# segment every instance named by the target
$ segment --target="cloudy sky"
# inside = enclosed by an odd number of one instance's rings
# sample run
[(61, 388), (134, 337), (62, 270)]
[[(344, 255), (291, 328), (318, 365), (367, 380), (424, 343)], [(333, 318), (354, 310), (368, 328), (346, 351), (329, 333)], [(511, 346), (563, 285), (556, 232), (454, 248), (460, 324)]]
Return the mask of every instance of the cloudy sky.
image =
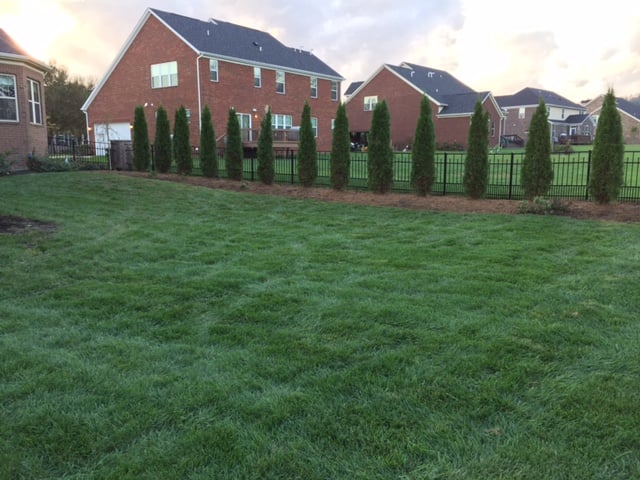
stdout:
[(397, 64), (406, 61), (448, 71), (475, 90), (490, 90), (496, 95), (511, 94), (525, 87), (537, 87), (554, 91), (576, 102), (596, 96), (612, 87), (619, 96), (640, 95), (640, 6), (627, 0), (609, 0), (605, 2), (566, 2), (554, 0), (328, 0), (322, 1), (278, 0), (63, 0), (0, 0), (0, 26), (34, 57), (66, 67), (71, 75), (99, 81), (148, 6), (205, 20), (211, 17), (267, 31), (288, 46), (310, 50), (346, 78), (343, 90), (353, 81), (365, 79), (383, 63)]

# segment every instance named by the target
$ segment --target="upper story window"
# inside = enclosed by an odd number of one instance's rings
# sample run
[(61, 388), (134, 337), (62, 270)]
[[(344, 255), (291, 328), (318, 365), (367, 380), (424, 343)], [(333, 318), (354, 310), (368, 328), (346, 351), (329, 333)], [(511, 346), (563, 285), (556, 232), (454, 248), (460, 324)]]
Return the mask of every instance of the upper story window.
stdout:
[(364, 99), (364, 111), (373, 111), (378, 102), (378, 97), (376, 96), (365, 96)]
[(178, 69), (176, 61), (175, 61), (151, 65), (151, 84), (152, 88), (163, 88), (177, 86), (178, 84)]
[(313, 98), (317, 98), (318, 94), (318, 81), (317, 77), (311, 77), (310, 80), (310, 97)]
[(292, 115), (276, 114), (272, 114), (272, 129), (291, 129), (292, 125)]
[(518, 112), (518, 119), (524, 119), (525, 117), (525, 107), (519, 107)]
[(336, 81), (332, 81), (331, 84), (331, 100), (336, 101), (338, 100), (338, 82)]
[(314, 134), (314, 137), (317, 138), (318, 136), (318, 118), (316, 117), (312, 117), (311, 120), (312, 130)]
[(15, 122), (18, 121), (17, 97), (16, 90), (16, 77), (13, 75), (8, 75), (0, 74), (0, 121), (11, 121)]
[(276, 70), (276, 92), (279, 93), (284, 94), (285, 92), (285, 72), (280, 70)]
[(218, 82), (219, 78), (218, 71), (218, 60), (216, 59), (211, 59), (209, 60), (210, 80), (213, 82)]
[(42, 123), (42, 107), (41, 102), (40, 83), (34, 80), (28, 79), (28, 96), (29, 114), (29, 118), (31, 123), (41, 125)]
[(254, 67), (253, 71), (254, 79), (254, 87), (259, 88), (261, 88), (261, 68), (257, 67)]

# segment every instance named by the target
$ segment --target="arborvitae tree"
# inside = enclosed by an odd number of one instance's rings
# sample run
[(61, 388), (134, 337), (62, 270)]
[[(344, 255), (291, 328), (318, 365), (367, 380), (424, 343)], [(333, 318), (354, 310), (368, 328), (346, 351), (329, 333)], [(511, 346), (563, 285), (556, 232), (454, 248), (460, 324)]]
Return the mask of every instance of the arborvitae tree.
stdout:
[(156, 128), (154, 146), (155, 162), (157, 169), (160, 173), (166, 173), (170, 170), (172, 161), (171, 142), (171, 133), (167, 110), (161, 105), (156, 112)]
[(180, 106), (175, 115), (174, 129), (173, 146), (174, 156), (176, 160), (177, 169), (177, 173), (183, 175), (191, 174), (192, 170), (192, 162), (191, 147), (189, 139), (189, 127), (185, 106)]
[(243, 170), (243, 151), (240, 125), (234, 108), (230, 108), (228, 115), (227, 128), (227, 138), (225, 154), (225, 160), (228, 178), (235, 180), (242, 180)]
[(305, 103), (301, 117), (299, 137), (298, 153), (297, 157), (298, 170), (298, 174), (301, 184), (306, 187), (312, 186), (317, 176), (317, 157), (316, 144), (311, 119), (310, 107), (307, 101)]
[(386, 101), (383, 100), (376, 105), (374, 109), (369, 135), (368, 154), (368, 183), (371, 190), (376, 193), (387, 193), (391, 188), (393, 180), (393, 152), (391, 147), (390, 132), (390, 116)]
[(346, 110), (346, 106), (341, 102), (337, 109), (334, 125), (332, 141), (332, 147), (330, 161), (331, 176), (330, 178), (332, 186), (335, 190), (342, 190), (349, 184), (350, 160), (350, 143), (349, 125)]
[(616, 106), (616, 99), (613, 89), (609, 89), (604, 98), (597, 126), (594, 142), (592, 157), (592, 169), (589, 187), (590, 192), (597, 203), (606, 204), (617, 200), (621, 188), (624, 180), (624, 140), (620, 115)]
[(430, 102), (427, 97), (423, 95), (420, 107), (420, 113), (416, 127), (412, 149), (412, 163), (411, 184), (417, 195), (424, 196), (430, 193), (435, 179), (435, 131)]
[(207, 177), (218, 178), (217, 149), (214, 129), (212, 121), (211, 112), (207, 104), (202, 110), (201, 121), (200, 150), (200, 163), (203, 175)]
[(469, 129), (468, 140), (467, 153), (465, 161), (465, 168), (463, 182), (465, 192), (473, 199), (478, 199), (484, 197), (487, 188), (488, 180), (488, 156), (489, 114), (484, 112), (480, 101), (478, 100), (475, 105), (474, 113), (471, 119), (471, 125)]
[(529, 139), (525, 148), (525, 154), (522, 169), (522, 177), (521, 182), (525, 197), (529, 200), (533, 200), (536, 197), (545, 195), (550, 188), (553, 178), (553, 168), (551, 160), (551, 146), (550, 129), (548, 121), (547, 106), (541, 97), (538, 106), (531, 120), (529, 128)]
[(258, 158), (258, 176), (263, 183), (269, 185), (274, 182), (275, 172), (273, 146), (273, 134), (271, 120), (271, 112), (269, 108), (267, 111), (261, 123), (261, 129), (258, 141), (258, 150), (257, 154)]
[(136, 106), (134, 113), (133, 138), (133, 165), (136, 171), (144, 171), (149, 168), (151, 156), (148, 129), (143, 106)]

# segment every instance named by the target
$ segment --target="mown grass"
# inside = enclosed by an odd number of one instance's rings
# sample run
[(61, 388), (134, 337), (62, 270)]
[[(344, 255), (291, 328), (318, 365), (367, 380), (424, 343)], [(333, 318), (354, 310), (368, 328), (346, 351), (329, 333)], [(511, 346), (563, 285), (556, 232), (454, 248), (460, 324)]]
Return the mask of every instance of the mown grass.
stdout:
[(0, 478), (131, 479), (280, 478), (331, 479), (503, 479), (634, 478), (640, 470), (640, 339), (637, 314), (640, 309), (640, 226), (535, 216), (456, 215), (322, 203), (234, 193), (101, 173), (58, 173), (0, 178), (1, 213), (57, 222), (58, 231), (0, 236)]

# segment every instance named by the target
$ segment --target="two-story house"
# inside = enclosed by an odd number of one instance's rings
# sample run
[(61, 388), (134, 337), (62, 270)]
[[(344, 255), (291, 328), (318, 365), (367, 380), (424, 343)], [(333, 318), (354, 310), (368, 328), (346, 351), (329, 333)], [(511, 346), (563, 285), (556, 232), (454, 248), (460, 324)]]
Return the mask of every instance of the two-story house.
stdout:
[(378, 68), (366, 81), (353, 84), (347, 90), (349, 94), (345, 102), (352, 136), (354, 143), (367, 144), (366, 138), (371, 125), (372, 113), (377, 103), (383, 100), (387, 103), (390, 115), (391, 138), (394, 148), (401, 149), (412, 144), (419, 114), (421, 98), (426, 95), (431, 103), (436, 139), (438, 146), (455, 145), (462, 149), (466, 147), (470, 123), (476, 103), (479, 99), (484, 110), (489, 113), (490, 146), (497, 146), (500, 140), (502, 121), (502, 113), (491, 92), (477, 92), (446, 72), (441, 70), (404, 62), (398, 66), (385, 64)]
[(528, 139), (529, 125), (542, 97), (547, 108), (548, 120), (550, 124), (551, 138), (555, 143), (569, 143), (577, 144), (592, 143), (595, 123), (584, 107), (573, 102), (558, 94), (551, 91), (535, 88), (527, 87), (512, 95), (496, 96), (496, 100), (505, 114), (503, 132), (503, 145), (524, 145)]
[[(616, 97), (616, 105), (620, 115), (623, 132), (624, 142), (629, 145), (636, 145), (640, 144), (640, 104), (629, 101), (623, 98)], [(594, 119), (596, 125), (600, 114), (604, 98), (604, 94), (583, 103), (584, 106)]]
[(26, 162), (28, 155), (33, 154), (43, 156), (47, 154), (47, 132), (44, 93), (44, 78), (49, 69), (47, 65), (35, 59), (26, 53), (4, 30), (0, 29), (0, 153), (8, 155), (7, 161), (12, 162), (14, 170), (26, 170)]
[(310, 105), (313, 125), (319, 150), (330, 150), (332, 137), (332, 122), (340, 101), (342, 76), (309, 51), (285, 46), (269, 33), (219, 20), (210, 19), (205, 21), (154, 9), (147, 9), (105, 75), (82, 107), (85, 114), (90, 138), (97, 142), (130, 139), (135, 107), (140, 105), (145, 106), (149, 134), (152, 139), (155, 131), (155, 113), (160, 105), (167, 109), (172, 126), (174, 113), (181, 105), (185, 107), (189, 118), (191, 144), (198, 145), (201, 113), (206, 104), (210, 108), (217, 138), (223, 144), (229, 108), (234, 107), (240, 121), (245, 145), (255, 145), (261, 122), (267, 108), (271, 110), (275, 141), (288, 141), (287, 133), (299, 124), (305, 101)]

